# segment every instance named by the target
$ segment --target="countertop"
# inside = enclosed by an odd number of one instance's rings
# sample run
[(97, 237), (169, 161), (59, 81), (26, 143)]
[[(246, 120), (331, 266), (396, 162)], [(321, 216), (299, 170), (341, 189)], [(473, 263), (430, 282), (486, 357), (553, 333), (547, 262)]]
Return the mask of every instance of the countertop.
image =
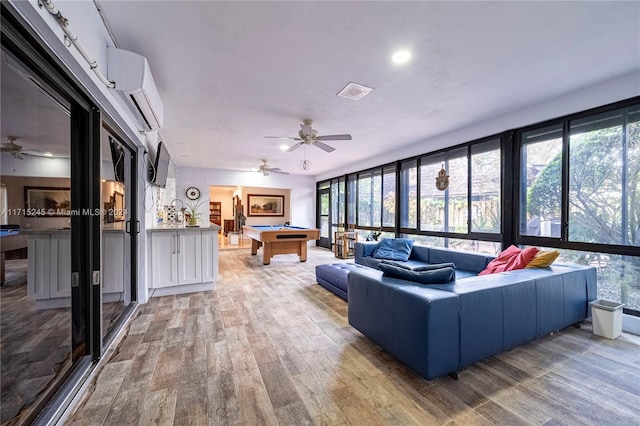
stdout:
[(188, 227), (183, 225), (171, 224), (164, 224), (156, 227), (147, 229), (147, 232), (173, 232), (177, 231), (182, 232), (205, 231), (215, 231), (222, 230), (220, 226), (215, 224), (211, 224), (207, 226)]
[[(70, 227), (65, 227), (61, 228), (22, 228), (18, 231), (22, 234), (29, 235), (56, 234), (63, 234), (70, 233), (71, 229)], [(107, 225), (101, 228), (102, 233), (121, 233), (125, 232), (124, 225), (119, 226)]]

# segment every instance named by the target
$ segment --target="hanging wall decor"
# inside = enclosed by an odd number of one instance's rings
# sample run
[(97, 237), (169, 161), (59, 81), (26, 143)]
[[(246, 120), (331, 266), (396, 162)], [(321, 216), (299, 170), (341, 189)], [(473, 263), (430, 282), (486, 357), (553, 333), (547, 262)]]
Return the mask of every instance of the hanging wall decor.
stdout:
[(441, 191), (443, 191), (447, 189), (449, 185), (449, 175), (447, 175), (447, 172), (444, 167), (444, 162), (441, 169), (438, 174), (436, 178), (436, 188)]

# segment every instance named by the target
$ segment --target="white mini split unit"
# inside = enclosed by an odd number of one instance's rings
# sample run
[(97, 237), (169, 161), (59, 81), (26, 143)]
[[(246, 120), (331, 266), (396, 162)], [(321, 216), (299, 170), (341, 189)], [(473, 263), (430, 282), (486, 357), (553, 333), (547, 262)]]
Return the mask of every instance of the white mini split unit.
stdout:
[(163, 105), (146, 58), (130, 51), (108, 47), (108, 79), (115, 82), (115, 89), (123, 92), (135, 111), (139, 112), (146, 131), (159, 129), (163, 126), (164, 114)]

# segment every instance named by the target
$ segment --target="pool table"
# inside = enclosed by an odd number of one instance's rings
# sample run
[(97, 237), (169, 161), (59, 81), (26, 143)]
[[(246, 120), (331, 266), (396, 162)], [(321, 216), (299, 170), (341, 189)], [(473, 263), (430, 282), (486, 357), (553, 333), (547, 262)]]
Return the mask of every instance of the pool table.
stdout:
[(298, 254), (300, 262), (305, 262), (307, 259), (307, 241), (319, 239), (320, 235), (319, 229), (311, 229), (302, 227), (278, 225), (256, 226), (245, 226), (243, 228), (243, 233), (252, 239), (251, 254), (256, 256), (258, 248), (263, 247), (263, 264), (266, 265), (270, 264), (271, 257), (280, 254)]
[(26, 248), (27, 246), (27, 236), (24, 234), (20, 234), (19, 229), (2, 229), (0, 232), (0, 285), (3, 285), (5, 281), (5, 253), (11, 251)]

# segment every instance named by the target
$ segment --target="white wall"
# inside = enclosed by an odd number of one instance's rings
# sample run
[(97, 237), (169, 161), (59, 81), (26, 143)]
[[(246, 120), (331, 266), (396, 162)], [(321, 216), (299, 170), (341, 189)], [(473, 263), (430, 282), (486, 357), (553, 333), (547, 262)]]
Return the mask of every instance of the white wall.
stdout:
[(61, 178), (69, 178), (71, 174), (70, 164), (70, 160), (65, 158), (50, 158), (24, 155), (22, 160), (15, 158), (9, 154), (5, 153), (0, 153), (0, 174), (8, 176), (42, 177)]
[(317, 182), (323, 180), (381, 165), (398, 160), (432, 152), (441, 149), (500, 133), (507, 130), (525, 126), (634, 97), (640, 95), (640, 72), (634, 72), (608, 80), (526, 108), (431, 138), (409, 146), (391, 150), (387, 153), (315, 176)]

